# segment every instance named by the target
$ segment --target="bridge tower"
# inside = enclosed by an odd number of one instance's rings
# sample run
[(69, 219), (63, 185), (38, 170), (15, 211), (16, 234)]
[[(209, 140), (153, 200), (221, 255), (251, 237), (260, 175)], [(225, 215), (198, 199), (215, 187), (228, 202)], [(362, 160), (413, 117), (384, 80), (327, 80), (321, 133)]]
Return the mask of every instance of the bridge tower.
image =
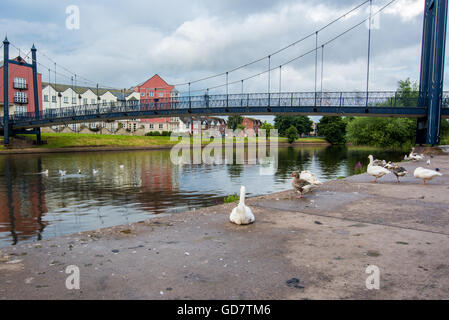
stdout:
[(418, 118), (416, 143), (435, 145), (440, 143), (440, 134), (442, 107), (442, 101), (444, 73), (445, 48), (447, 20), (448, 0), (425, 0), (422, 43), (421, 65), (419, 91), (419, 106), (428, 108), (426, 117)]

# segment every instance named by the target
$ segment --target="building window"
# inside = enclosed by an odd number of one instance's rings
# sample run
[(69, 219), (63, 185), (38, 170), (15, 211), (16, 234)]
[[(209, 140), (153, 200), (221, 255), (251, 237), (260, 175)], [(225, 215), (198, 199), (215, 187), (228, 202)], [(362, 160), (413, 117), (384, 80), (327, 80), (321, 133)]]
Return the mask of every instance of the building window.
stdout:
[(27, 87), (26, 83), (26, 79), (24, 78), (15, 77), (14, 80), (13, 85), (14, 83), (14, 88), (21, 89), (26, 89)]
[(163, 129), (163, 124), (159, 124), (159, 129)]
[(87, 98), (83, 98), (83, 104), (86, 105), (88, 104), (88, 99)]
[(73, 131), (77, 131), (77, 124), (72, 124), (72, 129)]
[(27, 103), (27, 97), (25, 92), (14, 92), (14, 101), (17, 103)]
[(151, 91), (149, 94), (150, 97), (153, 97), (154, 95), (153, 91), (152, 93)]
[(159, 97), (163, 97), (164, 96), (163, 92), (159, 92)]
[(52, 96), (52, 102), (55, 103), (56, 103), (56, 95)]
[(15, 106), (15, 114), (25, 114), (27, 111), (27, 107), (25, 106)]
[(141, 97), (145, 97), (145, 93), (143, 91), (141, 94)]
[(90, 128), (92, 129), (96, 128), (96, 123), (90, 123)]
[(72, 104), (76, 104), (76, 97), (72, 97)]
[(49, 96), (48, 95), (44, 95), (44, 102), (49, 102)]
[(103, 100), (103, 105), (106, 106), (107, 104), (107, 100)]
[(64, 99), (63, 100), (66, 105), (68, 102), (68, 97), (64, 97)]
[(133, 131), (136, 131), (136, 123), (134, 123), (133, 126)]
[(95, 104), (96, 103), (95, 99), (91, 99), (91, 104)]
[(149, 127), (150, 129), (154, 129), (154, 125), (152, 124), (150, 124)]

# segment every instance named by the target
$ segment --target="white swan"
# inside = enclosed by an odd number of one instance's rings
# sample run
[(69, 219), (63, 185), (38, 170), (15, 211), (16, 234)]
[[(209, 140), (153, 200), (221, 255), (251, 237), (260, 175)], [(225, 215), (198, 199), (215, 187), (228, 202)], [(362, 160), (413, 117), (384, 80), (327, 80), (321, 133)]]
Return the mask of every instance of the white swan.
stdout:
[(42, 170), (41, 174), (44, 175), (48, 176), (48, 169), (47, 169), (43, 171)]
[(100, 170), (92, 169), (93, 176), (94, 175), (96, 175), (99, 171)]
[(236, 224), (240, 225), (244, 225), (252, 223), (256, 220), (250, 208), (245, 205), (245, 195), (246, 191), (245, 186), (241, 186), (240, 193), (240, 201), (237, 207), (234, 208), (230, 216), (230, 221)]
[(370, 163), (368, 164), (367, 171), (368, 174), (375, 177), (374, 181), (372, 182), (377, 182), (377, 179), (382, 177), (385, 175), (390, 173), (391, 172), (383, 167), (379, 166), (372, 165), (374, 160), (372, 155), (369, 155)]
[(439, 172), (434, 170), (426, 169), (422, 167), (417, 167), (414, 172), (414, 176), (419, 179), (423, 180), (423, 184), (426, 184), (427, 181), (429, 181), (438, 176), (442, 176), (443, 175)]
[(321, 185), (322, 183), (317, 177), (315, 174), (310, 171), (306, 170), (305, 171), (301, 171), (299, 178), (299, 179), (304, 180), (308, 182), (313, 185)]
[(124, 169), (124, 165), (120, 165), (119, 167), (120, 169)]
[(61, 176), (65, 176), (66, 175), (66, 171), (59, 170), (60, 177)]

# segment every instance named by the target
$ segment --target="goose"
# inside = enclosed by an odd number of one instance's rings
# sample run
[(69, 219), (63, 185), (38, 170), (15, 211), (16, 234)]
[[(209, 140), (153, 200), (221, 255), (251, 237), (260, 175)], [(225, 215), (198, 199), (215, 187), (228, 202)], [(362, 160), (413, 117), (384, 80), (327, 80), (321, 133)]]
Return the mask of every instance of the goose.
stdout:
[(391, 171), (396, 176), (397, 180), (397, 183), (400, 183), (399, 178), (400, 177), (402, 177), (408, 174), (407, 170), (405, 168), (398, 165), (393, 165), (389, 168)]
[(382, 177), (385, 175), (390, 173), (390, 171), (381, 166), (377, 166), (373, 165), (374, 160), (372, 155), (369, 156), (370, 163), (368, 164), (367, 171), (368, 174), (375, 177), (374, 181), (373, 182), (377, 183), (377, 179)]
[(245, 196), (246, 190), (245, 186), (241, 186), (240, 191), (240, 200), (238, 206), (233, 209), (230, 216), (230, 221), (238, 225), (245, 225), (253, 223), (255, 220), (255, 218), (251, 210), (248, 206), (245, 205)]
[(96, 175), (99, 171), (100, 170), (92, 169), (93, 176), (94, 175)]
[(429, 158), (426, 163), (428, 167), (429, 166), (431, 165), (431, 161)]
[(377, 160), (373, 160), (373, 165), (375, 166), (379, 166), (384, 167), (388, 164), (387, 163), (385, 160), (381, 160), (375, 159)]
[(81, 170), (79, 168), (77, 174), (81, 174)]
[(425, 158), (423, 154), (418, 154), (414, 152), (415, 150), (414, 146), (410, 152), (409, 159), (415, 161), (423, 160)]
[(304, 179), (301, 179), (299, 174), (297, 172), (293, 172), (290, 177), (293, 177), (292, 185), (294, 190), (295, 191), (299, 193), (299, 198), (302, 198), (302, 195), (308, 192), (312, 189), (314, 185), (308, 181)]
[(124, 165), (120, 165), (119, 167), (120, 169), (124, 169)]
[(307, 170), (303, 171), (301, 171), (299, 178), (308, 182), (313, 185), (321, 185), (322, 183), (317, 177), (315, 174)]
[(404, 161), (409, 161), (410, 160), (408, 156), (409, 155), (405, 155), (404, 157)]
[(421, 167), (417, 167), (414, 172), (414, 176), (419, 179), (423, 180), (423, 185), (426, 184), (427, 181), (429, 181), (438, 176), (442, 176), (443, 175), (439, 172), (439, 169), (434, 170), (428, 169)]
[(66, 175), (66, 171), (59, 170), (60, 177), (61, 176), (65, 176)]

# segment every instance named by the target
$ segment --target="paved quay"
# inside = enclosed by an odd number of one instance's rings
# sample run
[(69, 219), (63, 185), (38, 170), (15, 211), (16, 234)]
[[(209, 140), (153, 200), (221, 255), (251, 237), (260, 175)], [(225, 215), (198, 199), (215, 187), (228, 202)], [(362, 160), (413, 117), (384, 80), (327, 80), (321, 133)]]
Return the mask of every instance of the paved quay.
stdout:
[[(381, 178), (377, 184), (371, 182), (372, 177), (363, 174), (329, 182), (300, 199), (291, 190), (246, 200), (256, 216), (256, 222), (248, 226), (237, 226), (229, 223), (229, 215), (235, 204), (225, 204), (184, 213), (161, 216), (141, 222), (14, 246), (0, 248), (0, 299), (449, 299), (449, 155), (439, 155), (432, 159), (432, 168), (438, 167), (444, 175), (423, 186), (413, 175), (414, 168), (426, 165), (425, 161), (402, 164), (410, 172), (398, 185), (393, 174)], [(80, 290), (66, 289), (66, 268), (70, 265), (78, 266), (80, 271)], [(365, 282), (369, 275), (365, 272), (368, 265), (376, 265), (380, 271), (380, 290), (367, 290)]]

